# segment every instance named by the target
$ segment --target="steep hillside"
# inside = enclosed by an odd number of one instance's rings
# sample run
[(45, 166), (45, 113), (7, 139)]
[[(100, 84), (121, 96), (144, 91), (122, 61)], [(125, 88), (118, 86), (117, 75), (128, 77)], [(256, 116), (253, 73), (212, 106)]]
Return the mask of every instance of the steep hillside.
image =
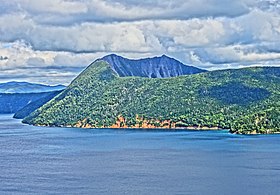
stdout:
[(109, 127), (118, 128), (122, 127), (145, 128), (220, 128), (229, 129), (233, 132), (238, 133), (271, 133), (280, 131), (280, 120), (279, 116), (280, 98), (280, 68), (250, 68), (235, 70), (228, 70), (216, 71), (178, 77), (153, 79), (136, 77), (121, 77), (113, 70), (111, 65), (104, 61), (99, 60), (92, 64), (84, 71), (58, 96), (25, 118), (23, 122), (36, 125), (53, 126), (67, 126), (93, 128), (98, 127)]
[(136, 76), (152, 78), (158, 78), (177, 77), (175, 76), (194, 74), (204, 72), (206, 71), (192, 66), (188, 66), (182, 63), (177, 60), (164, 55), (160, 57), (149, 58), (136, 60), (130, 60), (114, 54), (103, 57), (103, 58), (99, 59), (105, 61), (110, 64), (112, 69), (121, 77), (132, 76)]
[(14, 118), (21, 119), (25, 118), (26, 117), (37, 109), (39, 108), (55, 97), (57, 95), (62, 92), (62, 90), (60, 91), (49, 92), (46, 96), (44, 96), (38, 100), (32, 101), (25, 106), (19, 110), (14, 114)]

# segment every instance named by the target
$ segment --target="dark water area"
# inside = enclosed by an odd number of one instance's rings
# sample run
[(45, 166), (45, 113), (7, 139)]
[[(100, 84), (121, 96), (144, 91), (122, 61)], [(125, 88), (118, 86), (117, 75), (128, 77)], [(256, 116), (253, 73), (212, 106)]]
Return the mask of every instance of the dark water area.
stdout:
[(247, 136), (230, 134), (226, 131), (159, 131), (127, 130), (93, 129), (57, 128), (35, 127), (21, 124), (20, 120), (12, 119), (12, 115), (0, 115), (0, 194), (144, 194), (240, 194), (258, 194), (262, 195), (275, 194), (280, 194), (280, 135), (255, 135)]

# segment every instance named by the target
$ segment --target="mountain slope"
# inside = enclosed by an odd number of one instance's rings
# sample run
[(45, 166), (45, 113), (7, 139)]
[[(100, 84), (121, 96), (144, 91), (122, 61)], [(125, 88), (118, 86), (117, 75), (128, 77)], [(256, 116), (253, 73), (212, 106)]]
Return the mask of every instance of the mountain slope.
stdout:
[(182, 75), (196, 74), (199, 73), (206, 71), (192, 66), (188, 66), (182, 63), (177, 60), (164, 55), (160, 57), (149, 58), (136, 60), (132, 60), (121, 57), (114, 54), (112, 54), (102, 58), (96, 61), (102, 60), (107, 62), (111, 67), (120, 77), (135, 76), (145, 77), (152, 78), (161, 78), (174, 77)]
[(190, 128), (220, 128), (229, 129), (233, 132), (240, 133), (248, 133), (252, 132), (261, 133), (271, 133), (280, 131), (280, 120), (279, 116), (280, 98), (280, 68), (253, 68), (207, 72), (199, 74), (160, 79), (154, 79), (135, 77), (121, 77), (113, 70), (111, 65), (104, 61), (99, 60), (92, 64), (84, 71), (59, 95), (24, 119), (23, 122), (36, 125), (55, 126), (67, 126), (92, 128), (99, 127), (103, 127), (164, 128), (173, 128), (177, 127)]
[(48, 93), (39, 99), (34, 101), (32, 101), (25, 106), (19, 110), (14, 114), (14, 118), (21, 119), (25, 118), (26, 117), (37, 109), (39, 108), (55, 97), (57, 95), (62, 92), (62, 90), (60, 91), (48, 92)]
[(57, 91), (65, 89), (65, 86), (61, 85), (52, 86), (39, 84), (35, 84), (26, 82), (10, 82), (6, 83), (0, 83), (0, 93), (10, 93), (8, 94), (16, 93), (40, 93), (44, 92)]

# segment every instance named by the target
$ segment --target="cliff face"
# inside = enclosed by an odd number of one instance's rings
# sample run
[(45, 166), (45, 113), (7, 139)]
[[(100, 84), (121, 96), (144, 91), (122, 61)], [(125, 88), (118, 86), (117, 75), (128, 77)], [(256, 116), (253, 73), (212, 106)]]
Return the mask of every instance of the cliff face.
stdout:
[(153, 78), (163, 78), (174, 77), (182, 75), (196, 74), (199, 73), (207, 71), (192, 66), (188, 66), (174, 59), (164, 55), (160, 57), (149, 58), (136, 60), (132, 60), (128, 59), (112, 54), (99, 59), (105, 61), (110, 64), (112, 68), (120, 77), (135, 76)]

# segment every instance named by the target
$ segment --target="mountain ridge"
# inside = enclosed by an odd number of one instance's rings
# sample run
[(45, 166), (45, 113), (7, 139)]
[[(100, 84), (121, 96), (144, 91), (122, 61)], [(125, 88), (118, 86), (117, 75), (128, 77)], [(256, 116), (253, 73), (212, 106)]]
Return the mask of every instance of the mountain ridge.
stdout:
[(110, 64), (113, 70), (121, 77), (132, 76), (136, 76), (152, 78), (163, 78), (174, 77), (182, 75), (197, 74), (197, 73), (206, 72), (206, 70), (200, 69), (193, 66), (186, 65), (179, 61), (173, 58), (163, 55), (159, 57), (155, 57), (138, 59), (128, 59), (118, 55), (114, 54), (110, 54), (94, 61), (93, 63), (101, 60), (105, 61)]

